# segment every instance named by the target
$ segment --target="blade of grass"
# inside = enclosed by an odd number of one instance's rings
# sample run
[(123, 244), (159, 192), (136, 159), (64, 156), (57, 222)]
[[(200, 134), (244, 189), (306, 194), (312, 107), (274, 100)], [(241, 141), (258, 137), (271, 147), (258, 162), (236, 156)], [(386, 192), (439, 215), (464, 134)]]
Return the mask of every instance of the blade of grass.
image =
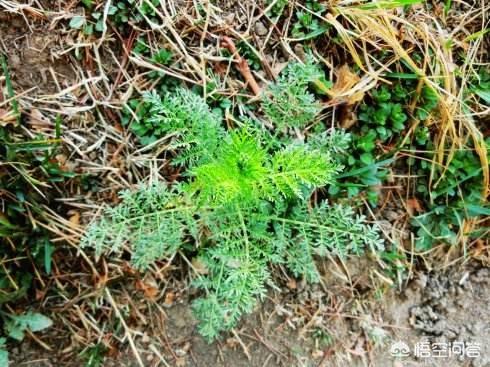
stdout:
[(12, 99), (12, 107), (14, 111), (18, 126), (19, 124), (20, 126), (20, 114), (18, 102), (15, 98), (15, 95), (13, 87), (11, 80), (9, 71), (6, 57), (2, 54), (0, 52), (0, 61), (5, 79), (8, 95), (9, 98)]
[(383, 74), (383, 77), (391, 78), (406, 79), (417, 79), (420, 77), (413, 73), (398, 73), (394, 72), (392, 73), (387, 73)]
[(490, 28), (485, 28), (468, 36), (463, 40), (466, 41), (473, 41), (477, 39), (482, 38), (488, 33), (490, 32)]
[(366, 10), (381, 9), (392, 9), (422, 3), (422, 0), (389, 0), (385, 1), (376, 1), (363, 4), (357, 7), (360, 9)]
[(376, 168), (387, 165), (393, 162), (394, 160), (395, 159), (391, 158), (372, 164), (371, 164), (361, 168), (347, 172), (343, 174), (336, 176), (336, 178), (342, 178), (354, 176), (368, 171), (374, 168)]
[(448, 16), (447, 15), (452, 5), (452, 0), (446, 0), (444, 6), (444, 16)]

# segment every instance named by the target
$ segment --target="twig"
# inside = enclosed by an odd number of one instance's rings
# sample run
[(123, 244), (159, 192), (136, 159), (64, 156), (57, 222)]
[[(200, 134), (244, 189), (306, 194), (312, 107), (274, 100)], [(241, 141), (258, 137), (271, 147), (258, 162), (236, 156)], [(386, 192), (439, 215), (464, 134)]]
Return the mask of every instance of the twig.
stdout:
[[(272, 346), (266, 342), (262, 336), (260, 335), (256, 329), (253, 329), (254, 335), (255, 333), (256, 338), (254, 338), (264, 345), (268, 350), (278, 356), (285, 358), (286, 360), (288, 359), (287, 355), (286, 355)], [(252, 337), (251, 336), (244, 334), (242, 334), (250, 337)]]
[(251, 359), (251, 356), (248, 350), (248, 349), (244, 343), (239, 336), (237, 332), (233, 329), (231, 330), (233, 334), (241, 346), (244, 353), (250, 362)]
[(170, 367), (170, 366), (166, 361), (165, 359), (158, 350), (153, 344), (150, 344), (149, 350), (150, 349), (158, 356), (160, 360), (166, 367)]
[(108, 299), (114, 309), (116, 313), (116, 315), (119, 319), (124, 329), (130, 345), (136, 359), (137, 360), (140, 367), (145, 367), (145, 366), (138, 352), (135, 344), (131, 335), (131, 331), (128, 327), (117, 306), (108, 288), (106, 288), (105, 291)]
[(229, 50), (234, 56), (239, 72), (241, 73), (247, 84), (255, 95), (257, 96), (261, 94), (261, 89), (258, 84), (254, 77), (246, 60), (240, 56), (232, 39), (226, 36), (224, 36), (222, 40), (222, 46)]

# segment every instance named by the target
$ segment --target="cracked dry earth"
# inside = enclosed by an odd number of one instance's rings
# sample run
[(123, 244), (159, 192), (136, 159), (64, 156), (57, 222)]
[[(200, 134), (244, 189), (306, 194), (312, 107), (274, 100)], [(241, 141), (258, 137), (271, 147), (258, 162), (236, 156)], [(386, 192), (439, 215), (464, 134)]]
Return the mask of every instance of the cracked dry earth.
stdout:
[[(396, 297), (386, 302), (386, 321), (407, 329), (394, 329), (392, 337), (393, 341), (402, 341), (410, 348), (410, 356), (392, 359), (397, 366), (457, 366), (486, 367), (490, 366), (490, 269), (476, 266), (469, 266), (462, 269), (453, 269), (447, 273), (421, 273), (407, 288), (400, 297)], [(473, 343), (474, 358), (465, 357), (458, 355), (448, 356), (451, 345), (455, 345), (465, 343), (465, 347), (470, 349), (466, 351), (471, 354), (471, 344)], [(414, 357), (416, 343), (423, 349), (422, 343), (431, 347), (431, 357), (424, 357), (424, 353), (418, 358)], [(388, 357), (386, 352), (381, 354), (375, 365), (380, 366), (386, 365), (384, 358)], [(449, 349), (444, 351), (445, 345)]]

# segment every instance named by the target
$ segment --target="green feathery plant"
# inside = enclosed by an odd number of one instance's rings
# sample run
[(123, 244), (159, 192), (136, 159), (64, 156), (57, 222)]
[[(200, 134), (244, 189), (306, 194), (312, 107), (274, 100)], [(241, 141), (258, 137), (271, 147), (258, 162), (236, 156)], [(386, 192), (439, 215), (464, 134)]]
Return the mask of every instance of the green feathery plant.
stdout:
[(281, 129), (285, 127), (304, 127), (307, 123), (312, 121), (321, 110), (321, 106), (316, 100), (314, 95), (308, 91), (308, 85), (325, 77), (320, 70), (313, 62), (311, 56), (309, 56), (306, 64), (294, 63), (288, 64), (279, 77), (277, 83), (270, 85), (263, 101), (263, 108), (266, 115), (277, 129)]
[[(121, 192), (121, 204), (107, 209), (103, 217), (90, 225), (82, 242), (82, 246), (92, 246), (98, 256), (107, 252), (120, 252), (126, 245), (131, 249), (133, 266), (144, 272), (154, 261), (171, 256), (181, 249), (192, 247), (198, 251), (197, 257), (202, 267), (193, 284), (204, 291), (204, 296), (193, 301), (193, 310), (200, 321), (199, 332), (209, 340), (216, 338), (220, 332), (234, 327), (244, 313), (252, 312), (257, 300), (266, 296), (266, 284), (272, 282), (270, 264), (285, 265), (294, 275), (315, 283), (320, 277), (314, 261), (315, 256), (323, 256), (330, 253), (340, 256), (361, 252), (366, 245), (375, 252), (383, 248), (377, 229), (364, 223), (364, 218), (355, 214), (352, 208), (324, 203), (315, 204), (310, 201), (312, 192), (330, 183), (341, 168), (331, 156), (328, 144), (343, 139), (339, 134), (330, 135), (322, 146), (321, 139), (304, 142), (288, 143), (264, 130), (254, 129), (247, 125), (226, 132), (201, 98), (183, 90), (162, 100), (154, 94), (145, 96), (145, 103), (151, 104), (150, 117), (145, 123), (165, 134), (171, 134), (180, 151), (176, 161), (188, 167), (184, 181), (170, 185), (161, 182), (142, 186), (135, 191)], [(269, 90), (276, 96), (264, 102), (271, 113), (274, 103), (284, 103), (281, 98), (290, 92), (291, 85), (281, 80)], [(291, 122), (284, 113), (281, 118), (282, 127), (297, 126), (298, 122)], [(304, 117), (301, 124), (309, 122), (316, 115), (312, 110), (308, 118)], [(287, 75), (293, 70), (301, 70), (301, 65), (296, 64), (286, 71)], [(295, 93), (304, 93), (304, 85)]]
[(197, 161), (201, 161), (207, 157), (209, 153), (214, 151), (225, 132), (219, 123), (218, 117), (211, 111), (204, 100), (190, 91), (182, 88), (171, 94), (167, 93), (164, 98), (154, 91), (143, 94), (143, 103), (137, 107), (137, 120), (131, 123), (130, 128), (140, 139), (143, 144), (149, 144), (167, 136), (172, 136), (171, 148), (180, 152), (173, 162), (179, 164), (194, 165)]

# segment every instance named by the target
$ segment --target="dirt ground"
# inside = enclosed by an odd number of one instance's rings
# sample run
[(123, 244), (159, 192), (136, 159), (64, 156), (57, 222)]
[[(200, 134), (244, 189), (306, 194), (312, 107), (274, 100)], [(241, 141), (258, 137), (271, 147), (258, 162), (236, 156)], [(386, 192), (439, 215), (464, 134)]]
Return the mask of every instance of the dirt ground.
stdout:
[[(132, 335), (145, 366), (250, 366), (254, 367), (279, 366), (464, 366), (480, 367), (490, 366), (490, 269), (478, 263), (451, 266), (447, 271), (429, 272), (414, 270), (407, 285), (403, 281), (401, 290), (395, 286), (373, 287), (371, 280), (376, 266), (371, 260), (360, 259), (348, 263), (349, 272), (341, 272), (338, 264), (324, 263), (323, 282), (317, 286), (307, 286), (299, 281), (285, 284), (282, 290), (271, 290), (268, 299), (251, 315), (247, 316), (236, 331), (225, 336), (221, 341), (209, 344), (198, 335), (189, 305), (192, 296), (181, 296), (163, 306), (165, 317), (160, 324), (136, 328)], [(72, 63), (73, 59), (61, 51), (64, 47), (62, 38), (49, 27), (49, 22), (34, 23), (38, 28), (28, 28), (22, 16), (13, 17), (0, 11), (0, 42), (8, 57), (15, 89), (19, 93), (26, 91), (28, 96), (58, 93), (78, 81)], [(80, 366), (84, 363), (75, 350), (76, 338), (69, 339), (61, 324), (55, 324), (51, 330), (28, 338), (21, 344), (11, 348), (12, 366)], [(480, 357), (475, 358), (415, 358), (414, 345), (427, 341), (432, 345), (460, 342), (473, 343), (479, 348)], [(101, 366), (138, 366), (128, 339), (122, 338), (119, 343), (125, 348), (109, 355)], [(390, 351), (394, 342), (404, 342), (410, 349), (409, 356), (395, 358)], [(67, 92), (59, 100), (69, 101), (75, 97)], [(162, 306), (149, 304), (148, 309), (162, 311)], [(51, 306), (48, 299), (41, 303), (48, 312)], [(30, 110), (37, 109), (36, 101), (31, 101)], [(61, 307), (68, 310), (73, 305), (68, 302)], [(131, 299), (137, 291), (134, 290), (126, 295)], [(93, 304), (94, 309), (105, 305)]]
[[(209, 344), (198, 335), (195, 328), (196, 323), (187, 302), (176, 304), (166, 309), (167, 318), (162, 325), (163, 344), (171, 348), (160, 347), (143, 331), (136, 339), (145, 365), (152, 366), (159, 365), (158, 350), (169, 365), (205, 367), (210, 366), (333, 366), (464, 366), (479, 367), (490, 366), (490, 269), (473, 263), (463, 267), (455, 267), (446, 272), (418, 273), (405, 289), (400, 293), (392, 289), (386, 292), (380, 301), (370, 301), (357, 316), (356, 311), (364, 297), (336, 297), (335, 302), (349, 302), (350, 316), (344, 310), (337, 313), (325, 311), (332, 302), (331, 289), (346, 287), (338, 277), (329, 287), (327, 292), (320, 287), (295, 289), (286, 294), (272, 297), (245, 319), (235, 333), (224, 337), (221, 341)], [(79, 366), (81, 361), (65, 360), (53, 344), (53, 352), (48, 353), (30, 339), (12, 350), (15, 366)], [(437, 345), (450, 345), (457, 342), (475, 343), (479, 356), (473, 358), (454, 356), (444, 358), (415, 356), (415, 345), (429, 344), (433, 349)], [(308, 324), (294, 316), (294, 308), (313, 298), (319, 306)], [(138, 366), (129, 348), (115, 358), (107, 358), (103, 366)], [(411, 349), (408, 356), (392, 356), (392, 345), (401, 341)], [(332, 340), (326, 340), (318, 334), (304, 333), (313, 324), (330, 332)], [(39, 336), (49, 344), (49, 331), (46, 337)], [(273, 300), (281, 300), (276, 305)]]

